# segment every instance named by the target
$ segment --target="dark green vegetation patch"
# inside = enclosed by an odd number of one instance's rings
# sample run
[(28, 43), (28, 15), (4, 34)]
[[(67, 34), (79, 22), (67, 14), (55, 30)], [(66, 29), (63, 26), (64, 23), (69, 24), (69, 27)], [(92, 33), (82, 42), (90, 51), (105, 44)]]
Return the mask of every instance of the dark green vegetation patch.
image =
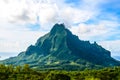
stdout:
[(106, 68), (98, 70), (92, 70), (76, 71), (65, 71), (61, 70), (63, 71), (58, 70), (48, 71), (37, 71), (30, 68), (29, 69), (29, 65), (25, 64), (27, 65), (22, 66), (24, 67), (18, 66), (14, 67), (13, 65), (6, 66), (4, 65), (0, 65), (0, 80), (120, 80), (120, 67)]

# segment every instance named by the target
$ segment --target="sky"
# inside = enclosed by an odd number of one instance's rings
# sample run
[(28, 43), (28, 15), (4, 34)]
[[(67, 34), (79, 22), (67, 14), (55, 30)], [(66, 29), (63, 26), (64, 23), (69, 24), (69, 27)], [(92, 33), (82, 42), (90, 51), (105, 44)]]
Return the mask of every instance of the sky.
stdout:
[(0, 54), (1, 58), (0, 59), (5, 59), (5, 58), (18, 55), (21, 51), (25, 51), (29, 45), (33, 44), (34, 45), (38, 38), (49, 32), (52, 27), (55, 23), (64, 23), (67, 28), (72, 31), (72, 33), (76, 35), (82, 40), (89, 40), (91, 43), (95, 41), (100, 45), (101, 45), (108, 50), (110, 50), (112, 56), (120, 56), (120, 17), (120, 1), (118, 0), (0, 0)]

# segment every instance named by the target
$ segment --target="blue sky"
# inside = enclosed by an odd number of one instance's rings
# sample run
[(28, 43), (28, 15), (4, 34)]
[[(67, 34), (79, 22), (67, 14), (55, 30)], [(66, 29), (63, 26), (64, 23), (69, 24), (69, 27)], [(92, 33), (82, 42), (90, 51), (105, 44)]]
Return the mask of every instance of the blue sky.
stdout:
[(9, 57), (12, 56), (17, 55), (20, 51), (25, 51), (28, 46), (35, 43), (38, 38), (46, 33), (48, 33), (52, 27), (55, 23), (64, 23), (68, 29), (72, 31), (74, 34), (78, 35), (81, 40), (89, 40), (92, 42), (96, 41), (97, 42), (105, 48), (111, 51), (113, 57), (114, 56), (119, 56), (120, 54), (120, 27), (120, 1), (118, 0), (0, 0), (0, 33), (1, 31), (0, 38), (0, 52), (4, 52), (0, 54), (0, 55), (4, 56), (0, 59), (5, 59), (4, 55)]

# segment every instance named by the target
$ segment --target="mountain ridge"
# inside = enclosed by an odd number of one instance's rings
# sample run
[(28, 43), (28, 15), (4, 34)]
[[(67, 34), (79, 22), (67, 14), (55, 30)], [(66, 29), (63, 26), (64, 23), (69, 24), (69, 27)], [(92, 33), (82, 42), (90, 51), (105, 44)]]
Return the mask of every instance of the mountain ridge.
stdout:
[(103, 48), (95, 42), (92, 44), (88, 41), (83, 41), (78, 38), (79, 37), (74, 35), (63, 25), (65, 24), (55, 24), (51, 30), (50, 32), (43, 36), (39, 38), (35, 44), (36, 45), (30, 45), (27, 49), (26, 51), (20, 53), (18, 56), (7, 59), (1, 62), (5, 64), (10, 64), (19, 65), (28, 64), (32, 67), (36, 68), (53, 69), (63, 69), (72, 70), (80, 69), (90, 68), (88, 69), (96, 68), (112, 66), (116, 66), (120, 65), (120, 63), (116, 60), (111, 57), (110, 51), (107, 50)]

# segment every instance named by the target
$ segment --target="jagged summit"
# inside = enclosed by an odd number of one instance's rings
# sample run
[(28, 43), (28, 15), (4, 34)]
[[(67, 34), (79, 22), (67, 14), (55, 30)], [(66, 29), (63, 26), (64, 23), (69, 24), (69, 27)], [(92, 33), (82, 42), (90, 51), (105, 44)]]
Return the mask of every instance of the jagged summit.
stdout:
[(64, 24), (58, 24), (58, 23), (54, 25), (50, 32), (50, 34), (53, 34), (57, 32), (57, 33), (61, 33), (62, 32), (66, 29)]
[(53, 27), (52, 30), (55, 29), (59, 29), (62, 28), (60, 29), (65, 29), (65, 27), (64, 23), (60, 24), (56, 23)]
[(64, 24), (55, 24), (51, 30), (50, 32), (43, 36), (39, 38), (35, 44), (36, 45), (30, 45), (27, 49), (26, 51), (20, 53), (18, 56), (7, 59), (1, 62), (1, 63), (8, 64), (21, 65), (26, 64), (30, 64), (31, 67), (46, 69), (58, 69), (75, 70), (82, 70), (86, 68), (93, 69), (93, 68), (97, 68), (111, 66), (116, 66), (120, 65), (120, 63), (112, 58), (109, 51), (103, 48), (95, 42), (96, 43), (92, 44), (88, 41), (85, 41), (79, 40), (79, 38), (71, 33), (65, 26)]

